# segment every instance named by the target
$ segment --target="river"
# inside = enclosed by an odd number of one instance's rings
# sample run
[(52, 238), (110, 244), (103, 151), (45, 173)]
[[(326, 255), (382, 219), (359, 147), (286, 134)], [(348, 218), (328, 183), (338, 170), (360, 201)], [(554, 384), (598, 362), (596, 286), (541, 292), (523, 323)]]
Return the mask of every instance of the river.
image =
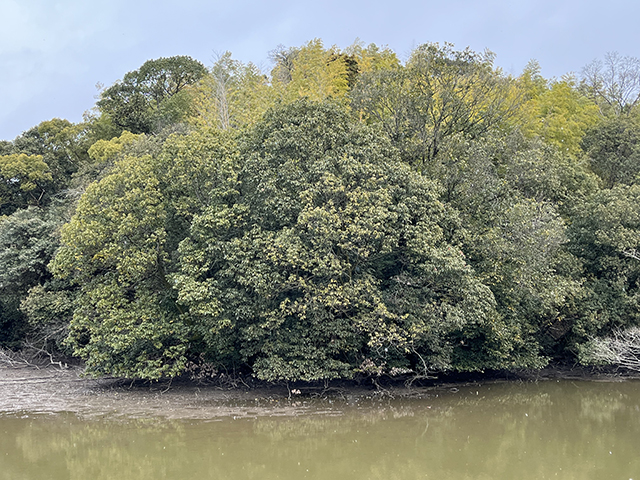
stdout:
[(17, 378), (18, 382), (0, 381), (0, 480), (205, 479), (428, 479), (441, 480), (640, 479), (640, 381), (607, 382), (556, 380), (533, 382), (495, 382), (435, 387), (397, 396), (371, 392), (354, 395), (346, 391), (327, 397), (267, 395), (249, 391), (238, 395), (217, 389), (183, 388), (164, 390), (111, 388), (99, 383), (78, 385), (68, 378), (53, 389), (39, 377)]

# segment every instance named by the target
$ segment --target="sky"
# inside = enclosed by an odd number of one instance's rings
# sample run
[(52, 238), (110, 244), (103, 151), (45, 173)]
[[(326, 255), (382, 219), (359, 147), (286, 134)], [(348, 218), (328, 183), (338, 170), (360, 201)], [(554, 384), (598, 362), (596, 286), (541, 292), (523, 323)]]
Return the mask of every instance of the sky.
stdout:
[(496, 54), (496, 64), (507, 74), (518, 75), (531, 59), (538, 60), (545, 78), (559, 77), (570, 72), (579, 74), (585, 65), (609, 52), (640, 58), (640, 30), (637, 26), (640, 10), (640, 0), (417, 0), (369, 1), (353, 0), (273, 0), (267, 1), (219, 0), (107, 0), (100, 2), (85, 0), (0, 0), (0, 140), (10, 140), (42, 121), (57, 117), (79, 122), (95, 104), (98, 84), (109, 86), (150, 59), (186, 54), (211, 67), (216, 54), (230, 51), (237, 60), (254, 63), (269, 72), (271, 66), (268, 53), (280, 45), (294, 48), (318, 37), (327, 46), (345, 48), (357, 41), (391, 47), (402, 60), (418, 45), (430, 42), (453, 43), (457, 49), (490, 50)]

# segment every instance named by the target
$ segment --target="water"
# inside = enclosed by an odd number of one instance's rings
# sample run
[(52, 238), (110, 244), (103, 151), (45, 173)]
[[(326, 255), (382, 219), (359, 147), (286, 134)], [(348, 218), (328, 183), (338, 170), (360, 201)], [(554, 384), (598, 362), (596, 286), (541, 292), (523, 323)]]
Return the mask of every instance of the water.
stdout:
[(441, 480), (640, 479), (640, 382), (601, 383), (597, 382), (553, 381), (534, 383), (501, 383), (429, 390), (427, 397), (392, 399), (380, 396), (316, 400), (298, 397), (293, 401), (266, 399), (238, 401), (219, 414), (219, 404), (210, 403), (211, 415), (207, 415), (207, 404), (199, 404), (195, 414), (169, 415), (160, 411), (113, 412), (46, 412), (8, 411), (0, 414), (0, 480), (205, 479), (433, 479)]

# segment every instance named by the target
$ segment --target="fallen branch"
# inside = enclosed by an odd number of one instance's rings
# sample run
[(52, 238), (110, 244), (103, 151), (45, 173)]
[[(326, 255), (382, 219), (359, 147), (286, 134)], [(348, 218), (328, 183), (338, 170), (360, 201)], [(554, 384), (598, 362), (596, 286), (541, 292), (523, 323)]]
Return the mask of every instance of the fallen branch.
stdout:
[(625, 251), (622, 253), (626, 256), (640, 261), (640, 252), (639, 252), (635, 249), (630, 249)]
[(39, 366), (26, 359), (25, 357), (17, 353), (10, 350), (0, 349), (0, 364), (13, 368), (19, 368), (30, 367), (39, 369)]
[(48, 357), (49, 361), (51, 365), (57, 365), (61, 370), (69, 368), (67, 364), (60, 361), (55, 361), (53, 355), (48, 351), (29, 342), (25, 342), (25, 349), (32, 351), (34, 354), (32, 358), (34, 359), (43, 356)]
[(640, 372), (640, 327), (633, 327), (626, 330), (618, 330), (614, 332), (612, 336), (607, 338), (594, 340), (588, 356), (597, 362), (616, 365), (631, 370)]

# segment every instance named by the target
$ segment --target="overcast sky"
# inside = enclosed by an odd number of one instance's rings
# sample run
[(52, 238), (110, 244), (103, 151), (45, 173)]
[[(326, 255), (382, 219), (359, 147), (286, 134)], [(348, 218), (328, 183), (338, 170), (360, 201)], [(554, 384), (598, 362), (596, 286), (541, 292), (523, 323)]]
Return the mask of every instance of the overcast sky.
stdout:
[(79, 122), (83, 113), (94, 106), (97, 82), (108, 86), (149, 59), (188, 54), (210, 67), (214, 52), (231, 51), (236, 59), (269, 69), (268, 52), (280, 45), (299, 46), (315, 38), (322, 39), (326, 47), (334, 45), (344, 49), (358, 38), (363, 42), (390, 46), (403, 60), (415, 45), (429, 42), (452, 42), (457, 49), (490, 50), (497, 54), (496, 63), (508, 73), (518, 75), (531, 58), (539, 61), (544, 77), (559, 77), (568, 72), (579, 73), (584, 65), (608, 52), (640, 57), (639, 0), (416, 0), (370, 1), (330, 0), (309, 1), (189, 0), (107, 0), (100, 2), (89, 0), (0, 0), (0, 139), (9, 140), (42, 121), (57, 117)]

